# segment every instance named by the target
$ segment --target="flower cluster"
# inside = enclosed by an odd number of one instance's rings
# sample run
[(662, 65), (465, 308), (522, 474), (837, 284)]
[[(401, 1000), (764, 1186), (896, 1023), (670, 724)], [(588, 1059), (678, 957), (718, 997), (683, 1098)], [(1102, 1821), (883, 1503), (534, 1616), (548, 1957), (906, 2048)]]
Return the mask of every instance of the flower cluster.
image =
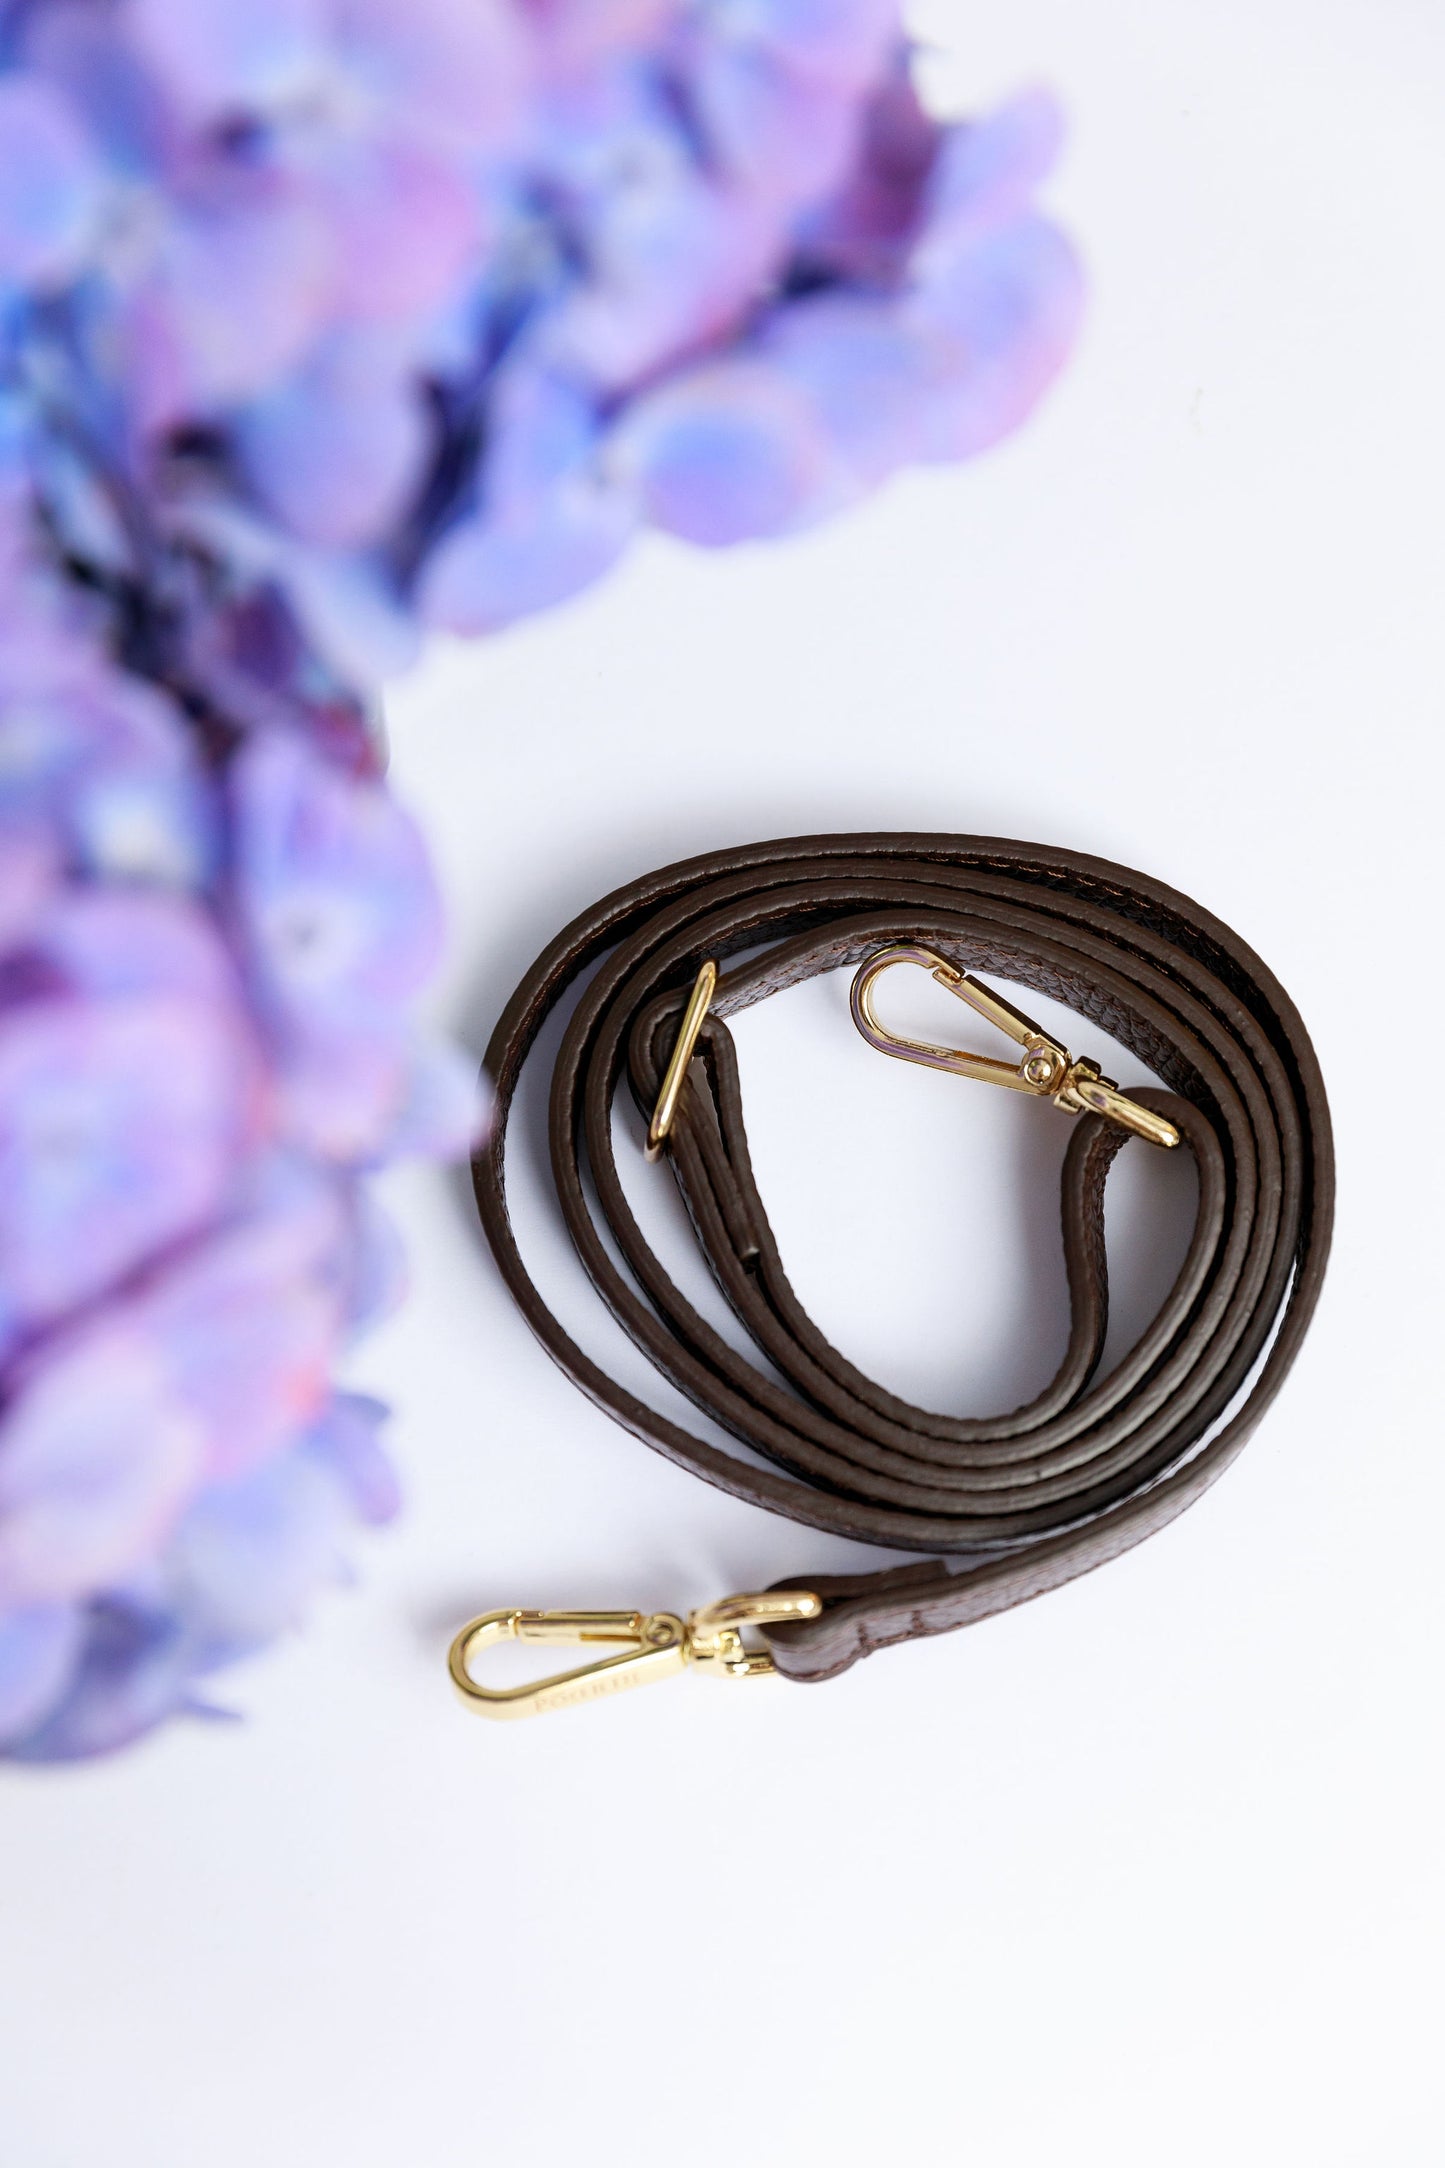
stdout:
[(920, 105), (895, 0), (0, 0), (0, 1752), (47, 1759), (101, 1751), (202, 1700), (207, 1675), (288, 1627), (339, 1562), (348, 1528), (395, 1508), (376, 1405), (333, 1385), (347, 1340), (395, 1296), (398, 1260), (366, 1177), (391, 1158), (458, 1150), (476, 1123), (475, 1091), (455, 1055), (416, 1036), (409, 1014), (438, 954), (440, 917), (421, 839), (384, 784), (370, 703), (430, 627), (484, 633), (559, 602), (602, 574), (646, 525), (709, 547), (793, 531), (845, 507), (905, 463), (966, 457), (1020, 422), (1066, 355), (1079, 305), (1073, 256), (1033, 201), (1056, 148), (1055, 111), (1032, 93), (980, 125), (941, 126)]

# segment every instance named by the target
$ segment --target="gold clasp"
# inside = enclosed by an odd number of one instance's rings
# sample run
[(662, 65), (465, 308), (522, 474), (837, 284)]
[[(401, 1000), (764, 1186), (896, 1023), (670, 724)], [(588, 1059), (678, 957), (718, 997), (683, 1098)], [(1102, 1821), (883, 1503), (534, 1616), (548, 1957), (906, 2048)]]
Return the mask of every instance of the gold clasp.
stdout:
[(771, 1675), (777, 1669), (768, 1649), (744, 1644), (741, 1628), (815, 1618), (822, 1610), (821, 1600), (814, 1592), (789, 1590), (768, 1593), (733, 1595), (693, 1611), (687, 1620), (688, 1661), (716, 1675), (745, 1678)]
[[(765, 1676), (776, 1668), (767, 1650), (745, 1644), (741, 1628), (816, 1617), (822, 1608), (819, 1596), (806, 1590), (731, 1596), (692, 1612), (686, 1620), (674, 1614), (613, 1611), (543, 1611), (516, 1609), (497, 1611), (472, 1619), (453, 1639), (447, 1660), (452, 1682), (468, 1706), (492, 1720), (526, 1717), (599, 1698), (667, 1677), (689, 1666), (732, 1678)], [(469, 1669), (471, 1659), (481, 1648), (507, 1639), (572, 1645), (621, 1644), (621, 1652), (571, 1670), (512, 1688), (496, 1689), (480, 1686)]]
[[(1168, 1148), (1180, 1143), (1179, 1131), (1170, 1122), (1122, 1094), (1092, 1060), (1077, 1059), (1002, 996), (924, 947), (903, 943), (879, 951), (865, 961), (852, 982), (850, 1005), (854, 1023), (871, 1046), (893, 1057), (1047, 1098), (1067, 1114), (1095, 1111), (1150, 1142)], [(946, 1048), (892, 1034), (879, 1023), (873, 1004), (873, 987), (885, 971), (905, 962), (927, 970), (935, 980), (989, 1021), (1024, 1050), (1016, 1064), (960, 1049)]]
[(701, 965), (683, 1014), (678, 1033), (661, 1086), (649, 1127), (644, 1156), (650, 1164), (657, 1160), (671, 1129), (686, 1072), (716, 989), (718, 970), (715, 961), (707, 960)]

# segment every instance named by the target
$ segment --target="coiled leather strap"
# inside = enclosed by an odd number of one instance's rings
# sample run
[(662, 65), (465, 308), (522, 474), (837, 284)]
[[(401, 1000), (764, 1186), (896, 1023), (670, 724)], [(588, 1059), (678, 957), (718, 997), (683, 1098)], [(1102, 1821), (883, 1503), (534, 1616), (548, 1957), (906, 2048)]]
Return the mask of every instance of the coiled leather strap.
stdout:
[[(485, 1058), (496, 1095), (494, 1125), (473, 1166), (481, 1221), (508, 1286), (549, 1354), (594, 1401), (649, 1444), (730, 1493), (820, 1529), (929, 1557), (878, 1573), (800, 1577), (824, 1599), (820, 1617), (768, 1632), (778, 1669), (798, 1680), (824, 1679), (881, 1646), (966, 1624), (1055, 1587), (1131, 1547), (1185, 1510), (1233, 1460), (1281, 1387), (1317, 1302), (1332, 1228), (1333, 1166), (1328, 1106), (1314, 1053), (1294, 1006), (1256, 955), (1220, 921), (1164, 885), (1104, 861), (1026, 843), (942, 835), (846, 834), (777, 841), (685, 860), (619, 890), (576, 919), (543, 953), (507, 1005)], [(1198, 1167), (1198, 1215), (1186, 1260), (1143, 1338), (1107, 1378), (1093, 1378), (1108, 1322), (1102, 1191), (1125, 1133), (1092, 1113), (1078, 1119), (1065, 1160), (1061, 1209), (1073, 1324), (1061, 1372), (1032, 1403), (998, 1419), (952, 1418), (911, 1406), (861, 1374), (811, 1323), (788, 1283), (751, 1170), (734, 1047), (725, 1019), (770, 993), (899, 942), (921, 942), (958, 968), (994, 974), (1066, 1003), (1129, 1047), (1169, 1088), (1132, 1093), (1176, 1124)], [(503, 1178), (508, 1112), (527, 1051), (564, 989), (595, 964), (564, 1037), (551, 1085), (550, 1146), (558, 1200), (582, 1264), (615, 1317), (666, 1378), (764, 1460), (760, 1466), (696, 1436), (616, 1382), (575, 1343), (531, 1282), (509, 1224)], [(678, 1106), (669, 1157), (709, 1266), (758, 1350), (756, 1363), (735, 1352), (686, 1299), (642, 1237), (617, 1176), (611, 1110), (624, 1073), (647, 1122), (697, 968), (710, 956), (724, 967)]]

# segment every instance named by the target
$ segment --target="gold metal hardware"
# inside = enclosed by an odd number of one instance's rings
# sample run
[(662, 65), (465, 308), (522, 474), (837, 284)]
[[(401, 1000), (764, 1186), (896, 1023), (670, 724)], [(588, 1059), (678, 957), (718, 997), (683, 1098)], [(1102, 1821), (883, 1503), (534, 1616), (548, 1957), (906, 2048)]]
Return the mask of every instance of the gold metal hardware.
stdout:
[(701, 966), (685, 1009), (649, 1126), (645, 1155), (649, 1163), (656, 1161), (670, 1132), (683, 1082), (717, 985), (718, 967), (714, 961), (707, 960)]
[(776, 1667), (766, 1648), (745, 1645), (741, 1628), (814, 1618), (822, 1611), (821, 1599), (811, 1591), (789, 1590), (730, 1596), (693, 1611), (687, 1621), (689, 1662), (715, 1675), (744, 1678), (772, 1675)]
[[(453, 1684), (468, 1706), (490, 1719), (519, 1719), (603, 1697), (673, 1675), (687, 1667), (733, 1678), (763, 1677), (776, 1669), (769, 1651), (745, 1644), (742, 1628), (817, 1617), (822, 1601), (812, 1592), (791, 1590), (732, 1596), (692, 1612), (687, 1619), (665, 1612), (502, 1610), (479, 1616), (462, 1628), (450, 1646), (448, 1665)], [(508, 1639), (579, 1646), (621, 1644), (621, 1651), (570, 1671), (511, 1688), (495, 1689), (480, 1685), (469, 1670), (472, 1657), (486, 1646)]]
[[(850, 1002), (854, 1023), (870, 1045), (889, 1056), (1051, 1099), (1066, 1114), (1095, 1111), (1150, 1142), (1169, 1149), (1180, 1143), (1179, 1131), (1171, 1123), (1124, 1095), (1089, 1059), (1078, 1060), (1002, 996), (922, 946), (902, 943), (879, 951), (865, 961), (853, 979)], [(880, 1023), (873, 1005), (874, 986), (883, 973), (899, 964), (913, 964), (928, 971), (937, 982), (974, 1009), (1024, 1050), (1017, 1063), (909, 1039), (890, 1032)]]

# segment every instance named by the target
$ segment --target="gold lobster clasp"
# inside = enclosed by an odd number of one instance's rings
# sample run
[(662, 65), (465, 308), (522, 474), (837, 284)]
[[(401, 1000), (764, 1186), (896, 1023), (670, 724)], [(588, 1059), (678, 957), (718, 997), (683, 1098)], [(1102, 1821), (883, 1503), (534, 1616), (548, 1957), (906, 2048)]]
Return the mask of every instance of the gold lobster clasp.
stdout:
[[(816, 1617), (822, 1602), (813, 1592), (791, 1590), (731, 1596), (692, 1612), (686, 1620), (674, 1614), (613, 1611), (546, 1611), (511, 1609), (480, 1615), (461, 1629), (450, 1646), (448, 1665), (453, 1684), (467, 1705), (492, 1720), (537, 1715), (643, 1685), (691, 1667), (734, 1678), (764, 1676), (776, 1668), (768, 1650), (743, 1643), (742, 1628)], [(574, 1669), (510, 1688), (484, 1688), (469, 1669), (474, 1655), (487, 1646), (510, 1639), (577, 1646), (616, 1645), (620, 1651)]]
[[(1051, 1099), (1065, 1113), (1097, 1112), (1153, 1144), (1171, 1148), (1180, 1142), (1179, 1132), (1173, 1124), (1126, 1096), (1088, 1059), (1077, 1060), (1010, 1002), (970, 974), (960, 972), (931, 950), (915, 944), (899, 944), (880, 950), (863, 963), (852, 982), (850, 1005), (854, 1023), (870, 1045), (889, 1056)], [(890, 1033), (879, 1021), (874, 1006), (874, 986), (885, 971), (905, 963), (927, 970), (935, 981), (962, 1000), (1024, 1050), (1016, 1063), (959, 1049), (942, 1047)]]

